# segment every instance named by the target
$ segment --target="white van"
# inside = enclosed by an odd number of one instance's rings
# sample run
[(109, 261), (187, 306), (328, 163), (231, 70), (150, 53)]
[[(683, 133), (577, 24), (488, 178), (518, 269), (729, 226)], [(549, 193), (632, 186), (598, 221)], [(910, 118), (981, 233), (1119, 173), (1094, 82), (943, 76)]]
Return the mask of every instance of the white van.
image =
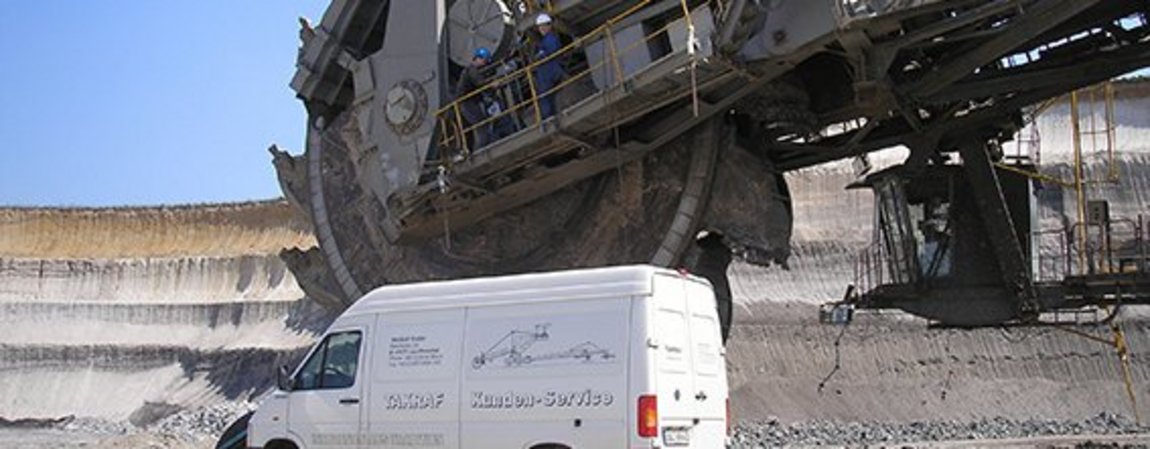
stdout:
[(382, 287), (366, 295), (338, 318), (297, 370), (266, 398), (248, 424), (249, 448), (416, 448), (582, 449), (675, 447), (716, 449), (726, 446), (728, 395), (724, 356), (714, 297), (709, 284), (701, 278), (650, 266), (629, 266)]

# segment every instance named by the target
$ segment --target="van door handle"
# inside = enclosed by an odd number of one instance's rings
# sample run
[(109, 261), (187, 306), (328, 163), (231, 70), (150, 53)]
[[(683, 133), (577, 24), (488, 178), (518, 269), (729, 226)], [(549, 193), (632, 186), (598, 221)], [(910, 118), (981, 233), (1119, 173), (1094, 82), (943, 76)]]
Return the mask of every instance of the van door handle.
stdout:
[(360, 402), (358, 398), (343, 398), (338, 401), (341, 404), (350, 405), (357, 404)]
[(704, 391), (700, 391), (695, 397), (697, 401), (704, 401), (708, 398)]

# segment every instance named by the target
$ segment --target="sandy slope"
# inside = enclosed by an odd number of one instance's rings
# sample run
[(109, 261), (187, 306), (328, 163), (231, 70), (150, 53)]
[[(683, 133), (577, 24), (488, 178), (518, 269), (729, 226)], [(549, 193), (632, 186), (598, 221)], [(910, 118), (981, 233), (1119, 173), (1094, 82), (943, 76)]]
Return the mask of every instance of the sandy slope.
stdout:
[(277, 254), (281, 248), (312, 244), (312, 239), (283, 201), (220, 205), (150, 208), (72, 209), (0, 209), (0, 416), (44, 418), (72, 415), (145, 422), (157, 418), (137, 411), (200, 406), (226, 400), (245, 400), (267, 388), (274, 366), (291, 360), (310, 344), (322, 323), (300, 317), (324, 317), (304, 296)]
[(0, 257), (20, 257), (46, 259), (62, 259), (203, 256), (220, 256), (273, 254), (285, 247), (309, 247), (315, 245), (308, 226), (299, 218), (284, 200), (246, 203), (132, 208), (0, 208)]

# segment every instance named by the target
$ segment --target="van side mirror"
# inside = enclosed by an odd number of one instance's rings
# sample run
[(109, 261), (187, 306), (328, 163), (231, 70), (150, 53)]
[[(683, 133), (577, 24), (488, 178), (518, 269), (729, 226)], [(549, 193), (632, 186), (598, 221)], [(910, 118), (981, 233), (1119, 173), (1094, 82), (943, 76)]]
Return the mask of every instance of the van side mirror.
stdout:
[(294, 384), (288, 365), (283, 365), (278, 368), (276, 382), (277, 387), (282, 391), (288, 392), (292, 391)]

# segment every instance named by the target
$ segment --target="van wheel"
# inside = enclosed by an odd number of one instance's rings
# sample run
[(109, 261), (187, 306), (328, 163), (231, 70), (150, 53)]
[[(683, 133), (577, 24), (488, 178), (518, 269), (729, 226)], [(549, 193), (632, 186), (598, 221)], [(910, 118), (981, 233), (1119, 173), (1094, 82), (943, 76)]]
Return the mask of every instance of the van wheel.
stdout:
[(294, 443), (284, 440), (273, 440), (266, 445), (264, 449), (299, 449)]
[(215, 449), (242, 449), (247, 447), (246, 442), (248, 423), (254, 412), (249, 412), (236, 420), (226, 428), (222, 435), (218, 438)]

